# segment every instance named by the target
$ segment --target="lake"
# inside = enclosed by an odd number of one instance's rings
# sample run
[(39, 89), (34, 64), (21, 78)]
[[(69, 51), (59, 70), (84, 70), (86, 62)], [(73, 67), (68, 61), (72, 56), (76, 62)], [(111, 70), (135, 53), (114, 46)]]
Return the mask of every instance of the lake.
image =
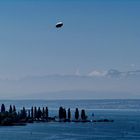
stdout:
[[(89, 119), (103, 119), (105, 118), (114, 120), (114, 122), (100, 122), (78, 123), (73, 123), (75, 122), (67, 123), (52, 122), (46, 123), (38, 123), (28, 124), (25, 126), (0, 126), (0, 140), (56, 140), (110, 140), (139, 140), (140, 138), (140, 100), (0, 100), (0, 104), (4, 103), (8, 111), (9, 105), (16, 105), (17, 110), (20, 110), (23, 106), (26, 108), (31, 108), (31, 106), (43, 107), (48, 106), (50, 116), (58, 116), (58, 110), (61, 105), (67, 109), (71, 108), (72, 112), (72, 116), (74, 116), (74, 112), (76, 107), (80, 109), (85, 109)], [(92, 117), (92, 113), (94, 113), (94, 117)]]

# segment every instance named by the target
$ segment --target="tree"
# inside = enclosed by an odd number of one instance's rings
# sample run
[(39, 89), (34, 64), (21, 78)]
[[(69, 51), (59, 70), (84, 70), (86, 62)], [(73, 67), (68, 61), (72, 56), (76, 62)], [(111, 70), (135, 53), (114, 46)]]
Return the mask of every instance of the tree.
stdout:
[(62, 120), (63, 118), (63, 107), (60, 107), (59, 110), (59, 119)]
[(33, 107), (32, 105), (31, 112), (31, 117), (33, 120), (34, 114)]
[(37, 109), (35, 105), (34, 110), (34, 117), (36, 120), (37, 116)]
[(9, 113), (12, 113), (13, 112), (12, 107), (10, 104)]
[(38, 121), (40, 117), (41, 118), (42, 113), (40, 108), (39, 106), (37, 113), (37, 117)]
[(67, 116), (66, 115), (66, 110), (67, 109), (63, 108), (63, 119), (67, 120), (66, 119)]
[(85, 110), (83, 110), (85, 109), (81, 110), (81, 118), (82, 120), (86, 120), (87, 118), (86, 113), (85, 115)]
[(27, 115), (25, 107), (23, 107), (23, 109), (21, 111), (21, 117), (22, 119), (26, 119)]
[(45, 110), (43, 106), (42, 113), (42, 117), (44, 120), (45, 116)]
[(13, 107), (13, 112), (16, 112), (16, 108), (14, 104)]
[(46, 119), (48, 119), (49, 114), (48, 109), (48, 107), (46, 107), (45, 114)]
[(75, 119), (78, 120), (79, 118), (79, 112), (78, 108), (76, 108), (75, 113)]
[(68, 120), (71, 120), (71, 112), (69, 107), (68, 112)]
[(5, 105), (3, 103), (1, 106), (1, 112), (4, 113), (5, 111)]

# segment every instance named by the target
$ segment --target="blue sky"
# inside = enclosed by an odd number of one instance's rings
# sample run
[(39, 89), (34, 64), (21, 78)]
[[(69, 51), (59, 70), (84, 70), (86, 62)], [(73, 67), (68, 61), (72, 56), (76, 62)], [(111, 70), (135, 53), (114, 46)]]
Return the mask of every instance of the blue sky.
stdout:
[[(140, 0), (64, 0), (11, 0), (1, 0), (0, 3), (0, 78), (7, 79), (14, 79), (32, 75), (36, 76), (41, 75), (41, 76), (46, 75), (60, 74), (71, 75), (77, 72), (82, 75), (86, 75), (94, 70), (105, 71), (112, 69), (116, 69), (120, 71), (140, 70), (140, 54), (139, 56), (140, 48), (140, 8)], [(64, 27), (59, 30), (55, 28), (55, 24), (59, 21), (63, 21)]]

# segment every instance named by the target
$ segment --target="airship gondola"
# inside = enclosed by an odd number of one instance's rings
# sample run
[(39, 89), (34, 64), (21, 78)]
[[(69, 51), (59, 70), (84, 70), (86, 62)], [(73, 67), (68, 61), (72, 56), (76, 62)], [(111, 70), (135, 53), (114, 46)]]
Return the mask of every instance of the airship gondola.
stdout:
[(64, 25), (63, 24), (62, 22), (58, 22), (56, 25), (56, 28), (60, 28)]

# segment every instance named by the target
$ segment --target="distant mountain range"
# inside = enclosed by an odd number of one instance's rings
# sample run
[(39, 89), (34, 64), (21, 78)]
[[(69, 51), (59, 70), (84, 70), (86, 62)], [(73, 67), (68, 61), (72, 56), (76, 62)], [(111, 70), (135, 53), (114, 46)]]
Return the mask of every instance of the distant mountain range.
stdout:
[(115, 69), (111, 69), (107, 71), (101, 71), (103, 72), (99, 71), (94, 71), (89, 74), (89, 76), (94, 76), (92, 77), (97, 76), (112, 77), (121, 78), (126, 77), (124, 78), (129, 77), (136, 76), (140, 76), (140, 70), (130, 71), (122, 72)]
[(16, 80), (0, 79), (0, 95), (1, 99), (21, 99), (25, 98), (42, 99), (62, 99), (60, 98), (67, 99), (65, 98), (71, 99), (90, 98), (88, 99), (95, 98), (140, 98), (140, 85), (139, 87), (140, 79), (140, 70), (123, 72), (116, 70), (112, 69), (108, 71), (93, 71), (90, 73), (86, 75), (57, 75), (35, 76), (30, 76), (26, 77)]

